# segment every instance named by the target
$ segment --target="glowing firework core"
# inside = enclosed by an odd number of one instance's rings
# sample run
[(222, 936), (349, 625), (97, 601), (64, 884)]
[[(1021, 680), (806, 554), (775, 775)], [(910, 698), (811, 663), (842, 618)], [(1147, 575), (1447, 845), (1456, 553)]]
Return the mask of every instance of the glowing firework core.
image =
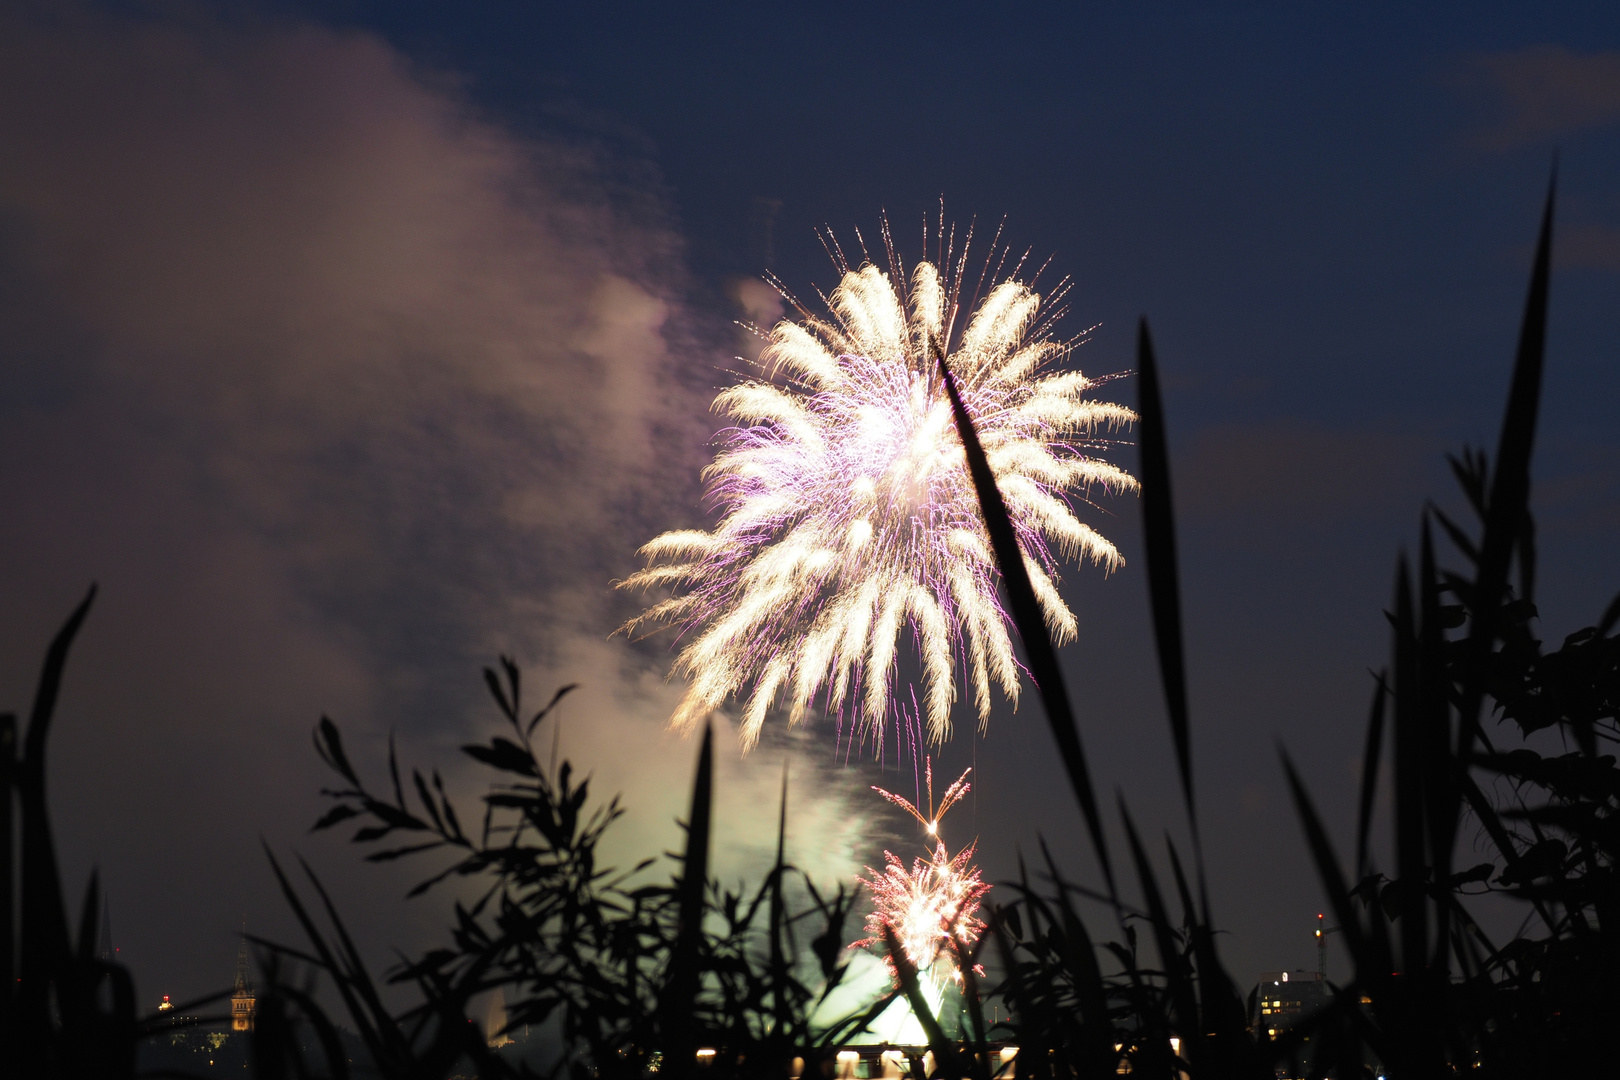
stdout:
[(940, 343), (956, 342), (946, 357), (974, 421), (1020, 540), (1029, 573), (1050, 628), (1061, 642), (1074, 636), (1076, 620), (1056, 588), (1057, 560), (1050, 549), (1116, 569), (1123, 561), (1114, 545), (1076, 517), (1069, 500), (1091, 490), (1132, 491), (1137, 484), (1128, 474), (1085, 453), (1107, 446), (1105, 434), (1136, 418), (1122, 406), (1083, 398), (1096, 383), (1077, 372), (1042, 374), (1072, 343), (1053, 341), (1041, 297), (1014, 279), (995, 284), (957, 338), (961, 263), (949, 280), (924, 261), (904, 280), (869, 265), (846, 273), (827, 301), (832, 320), (809, 316), (775, 325), (759, 363), (769, 381), (746, 381), (720, 393), (713, 406), (736, 422), (705, 474), (709, 497), (724, 510), (715, 530), (666, 532), (640, 549), (649, 565), (621, 585), (677, 590), (624, 628), (647, 622), (679, 626), (692, 634), (674, 664), (692, 683), (670, 724), (685, 730), (751, 685), (740, 728), (744, 748), (752, 746), (779, 692), (787, 695), (795, 724), (820, 694), (830, 712), (855, 707), (879, 745), (895, 676), (898, 637), (909, 624), (922, 658), (929, 738), (936, 743), (948, 736), (957, 658), (965, 663), (982, 726), (990, 712), (992, 680), (1016, 703), (1020, 677), (996, 591), (998, 575), (933, 354)]

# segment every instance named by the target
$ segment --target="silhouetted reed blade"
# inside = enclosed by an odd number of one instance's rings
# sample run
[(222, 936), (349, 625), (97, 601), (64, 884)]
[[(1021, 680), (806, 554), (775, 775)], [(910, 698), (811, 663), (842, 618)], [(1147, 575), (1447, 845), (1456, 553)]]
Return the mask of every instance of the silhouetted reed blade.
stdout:
[[(1199, 840), (1165, 414), (1147, 321), (1137, 335), (1143, 520), (1153, 631), (1194, 858), (1191, 877), (1169, 841), (1160, 865), (1119, 800), (1136, 901), (1120, 889), (1073, 708), (1001, 495), (939, 344), (933, 345), (1012, 614), (1104, 884), (1100, 890), (1074, 883), (1050, 858), (997, 891), (1013, 899), (987, 907), (988, 932), (971, 949), (955, 941), (961, 1011), (935, 1017), (907, 954), (886, 934), (896, 984), (841, 1015), (831, 1005), (847, 980), (854, 891), (820, 887), (792, 864), (784, 837), (789, 783), (784, 772), (775, 864), (757, 888), (728, 891), (711, 877), (710, 852), (727, 827), (714, 816), (712, 732), (700, 745), (682, 853), (664, 875), (650, 858), (621, 871), (600, 864), (600, 843), (621, 812), (537, 743), (568, 686), (531, 714), (511, 660), (483, 673), (503, 726), (487, 741), (462, 748), (493, 776), (477, 814), (462, 816), (436, 770), (402, 770), (391, 742), (383, 788), (370, 787), (349, 759), (338, 725), (323, 717), (314, 734), (318, 752), (339, 781), (316, 830), (352, 823), (367, 861), (433, 860), (411, 898), (459, 881), (443, 944), (374, 977), (319, 879), (299, 860), (299, 882), (266, 852), (304, 944), (256, 941), (262, 983), (248, 1061), (254, 1077), (736, 1077), (831, 1077), (847, 1066), (836, 1056), (900, 998), (917, 1014), (926, 1044), (898, 1050), (910, 1076), (1108, 1078), (1432, 1077), (1547, 1078), (1612, 1075), (1608, 1037), (1620, 1007), (1620, 776), (1612, 749), (1620, 733), (1620, 599), (1552, 650), (1537, 638), (1529, 480), (1546, 334), (1553, 200), (1549, 189), (1502, 430), (1494, 458), (1470, 449), (1450, 460), (1470, 520), (1423, 508), (1415, 563), (1397, 562), (1390, 666), (1374, 680), (1348, 873), (1286, 751), (1282, 762), (1311, 856), (1353, 968), (1314, 1015), (1282, 1027), (1245, 1002), (1219, 959)], [(137, 1018), (131, 974), (96, 953), (99, 889), (91, 877), (74, 943), (46, 816), (44, 752), (69, 648), (95, 597), (92, 589), (50, 645), (26, 731), (0, 714), (0, 978), (0, 1055), (10, 1077), (136, 1076), (141, 1041), (175, 1032), (161, 1017)], [(1512, 940), (1493, 940), (1470, 914), (1470, 897), (1489, 892), (1522, 906), (1526, 919)], [(1385, 754), (1393, 786), (1390, 877), (1378, 868), (1371, 829)], [(470, 1015), (495, 990), (507, 1003), (505, 1030), (487, 1032)], [(1087, 925), (1083, 904), (1112, 918), (1100, 934)], [(1464, 840), (1483, 854), (1456, 868)], [(1458, 565), (1448, 570), (1436, 547), (1437, 532)], [(181, 1007), (185, 1016), (218, 1002), (219, 995)]]

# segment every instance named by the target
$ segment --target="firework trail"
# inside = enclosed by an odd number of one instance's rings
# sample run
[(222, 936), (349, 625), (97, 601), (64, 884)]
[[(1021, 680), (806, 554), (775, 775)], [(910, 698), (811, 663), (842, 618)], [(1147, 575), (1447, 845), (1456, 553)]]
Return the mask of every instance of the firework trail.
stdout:
[[(1113, 544), (1074, 515), (1073, 500), (1088, 501), (1091, 490), (1135, 491), (1135, 479), (1091, 454), (1110, 445), (1107, 435), (1136, 419), (1124, 406), (1084, 398), (1101, 380), (1051, 370), (1077, 343), (1051, 337), (1061, 311), (1014, 277), (992, 284), (968, 319), (960, 296), (966, 257), (918, 263), (907, 276), (890, 246), (889, 273), (867, 263), (843, 274), (821, 317), (796, 304), (801, 317), (771, 328), (760, 362), (763, 375), (720, 392), (713, 406), (734, 421), (705, 475), (708, 499), (724, 511), (715, 529), (666, 532), (640, 549), (649, 564), (619, 585), (674, 591), (621, 629), (630, 633), (643, 624), (677, 626), (687, 638), (672, 671), (692, 681), (670, 724), (688, 730), (733, 695), (746, 699), (739, 736), (750, 749), (779, 694), (787, 697), (790, 724), (800, 721), (819, 694), (829, 713), (855, 713), (880, 749), (903, 628), (911, 629), (922, 663), (929, 740), (936, 744), (948, 737), (958, 662), (971, 685), (981, 728), (989, 716), (992, 682), (1016, 704), (1020, 674), (996, 591), (999, 578), (933, 353), (943, 348), (1001, 489), (1049, 627), (1060, 642), (1074, 637), (1076, 620), (1057, 590), (1058, 556), (1086, 558), (1110, 571), (1124, 562)], [(979, 288), (994, 279), (987, 257)]]
[(874, 909), (865, 920), (868, 937), (851, 945), (852, 949), (882, 944), (884, 927), (889, 927), (917, 972), (931, 971), (936, 979), (959, 976), (956, 947), (967, 953), (986, 925), (976, 917), (982, 898), (990, 889), (972, 863), (976, 842), (952, 857), (938, 833), (939, 822), (947, 810), (969, 792), (968, 769), (947, 790), (937, 807), (933, 804), (931, 761), (927, 773), (929, 812), (925, 815), (915, 804), (884, 789), (873, 787), (883, 798), (905, 810), (923, 826), (935, 845), (929, 858), (916, 857), (909, 869), (893, 852), (885, 851), (885, 868), (882, 874), (867, 866), (866, 877), (858, 879), (873, 895)]
[(892, 804), (904, 810), (919, 823), (930, 837), (938, 838), (938, 824), (947, 811), (971, 791), (971, 785), (966, 781), (972, 770), (968, 769), (952, 784), (945, 791), (936, 806), (934, 799), (932, 779), (931, 758), (925, 758), (925, 777), (928, 811), (926, 817), (918, 806), (903, 797), (876, 786), (871, 788)]

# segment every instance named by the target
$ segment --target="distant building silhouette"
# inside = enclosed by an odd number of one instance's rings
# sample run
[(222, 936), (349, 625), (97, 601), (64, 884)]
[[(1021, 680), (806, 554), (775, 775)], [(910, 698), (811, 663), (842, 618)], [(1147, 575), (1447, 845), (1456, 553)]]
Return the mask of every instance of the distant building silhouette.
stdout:
[(1255, 993), (1251, 1022), (1256, 1031), (1274, 1037), (1328, 1004), (1331, 996), (1326, 983), (1310, 973), (1269, 972), (1262, 974)]
[[(1257, 986), (1250, 996), (1250, 1026), (1257, 1038), (1264, 1040), (1277, 1038), (1330, 1004), (1333, 996), (1328, 984), (1313, 972), (1297, 971), (1292, 973), (1281, 971), (1263, 973)], [(1310, 1035), (1305, 1035), (1294, 1051), (1293, 1060), (1275, 1073), (1279, 1077), (1305, 1077), (1311, 1073), (1314, 1055), (1314, 1045)]]
[(252, 1031), (254, 1024), (256, 1000), (254, 991), (248, 977), (248, 946), (245, 933), (240, 943), (235, 981), (231, 997), (232, 1032)]

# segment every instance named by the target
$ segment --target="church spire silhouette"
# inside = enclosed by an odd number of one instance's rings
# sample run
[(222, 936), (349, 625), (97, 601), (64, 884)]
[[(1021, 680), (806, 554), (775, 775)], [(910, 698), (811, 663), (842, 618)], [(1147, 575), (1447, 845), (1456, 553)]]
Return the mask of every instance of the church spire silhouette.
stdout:
[(242, 934), (240, 940), (235, 980), (231, 997), (232, 1031), (243, 1032), (253, 1030), (256, 998), (249, 976), (249, 955), (244, 916)]

